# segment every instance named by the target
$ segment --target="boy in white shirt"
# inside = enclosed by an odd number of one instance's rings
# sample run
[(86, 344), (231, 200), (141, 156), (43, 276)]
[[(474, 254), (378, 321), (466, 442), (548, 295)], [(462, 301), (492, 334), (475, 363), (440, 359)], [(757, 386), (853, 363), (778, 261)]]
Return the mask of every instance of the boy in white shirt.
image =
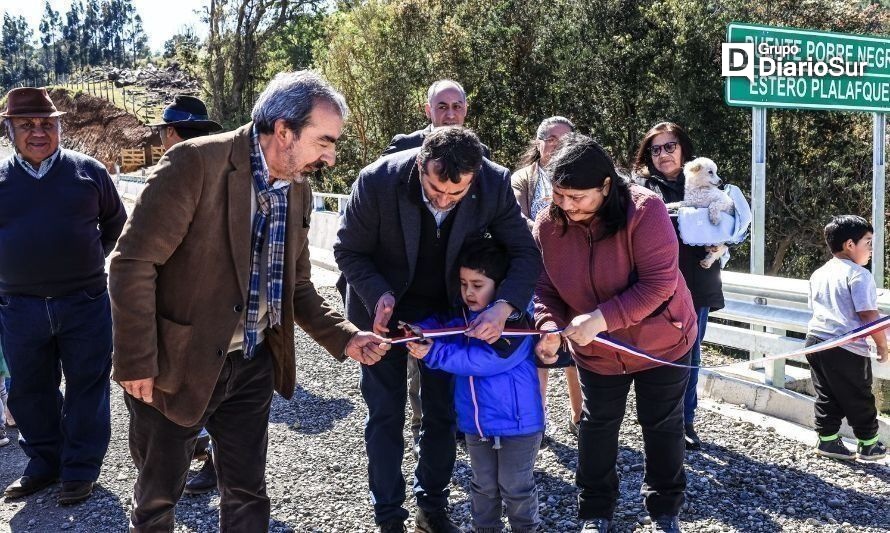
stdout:
[[(868, 345), (863, 337), (843, 346), (807, 355), (817, 399), (815, 405), (815, 424), (819, 439), (815, 452), (824, 456), (845, 460), (860, 459), (870, 461), (883, 459), (886, 455), (886, 447), (879, 441), (876, 402), (872, 390), (872, 375)], [(868, 263), (872, 253), (873, 226), (861, 217), (852, 215), (834, 216), (824, 230), (825, 239), (834, 257), (812, 274), (809, 285), (809, 305), (814, 314), (808, 325), (807, 346), (847, 333), (879, 318), (876, 288), (873, 276), (864, 266)], [(841, 421), (845, 416), (858, 441), (857, 454), (846, 448), (839, 436)], [(881, 331), (871, 335), (876, 345), (879, 362), (888, 362), (888, 347), (885, 333)]]

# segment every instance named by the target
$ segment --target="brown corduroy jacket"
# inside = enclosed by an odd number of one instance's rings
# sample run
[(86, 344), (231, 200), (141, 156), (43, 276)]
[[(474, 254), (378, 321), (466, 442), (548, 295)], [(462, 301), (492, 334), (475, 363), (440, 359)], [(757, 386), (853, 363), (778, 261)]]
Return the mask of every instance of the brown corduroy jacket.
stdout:
[[(109, 282), (114, 328), (113, 377), (117, 382), (155, 377), (152, 405), (174, 423), (187, 426), (196, 424), (203, 415), (222, 368), (233, 335), (247, 304), (250, 260), (252, 175), (249, 156), (252, 123), (231, 132), (181, 142), (166, 153), (151, 175), (111, 256)], [(295, 322), (329, 352), (342, 361), (346, 344), (357, 329), (327, 304), (310, 281), (311, 269), (307, 238), (311, 208), (311, 192), (308, 182), (291, 186), (288, 195), (287, 226), (283, 282), (282, 323), (265, 331), (265, 343), (271, 351), (275, 373), (275, 390), (285, 398), (291, 398), (295, 385), (294, 326)]]

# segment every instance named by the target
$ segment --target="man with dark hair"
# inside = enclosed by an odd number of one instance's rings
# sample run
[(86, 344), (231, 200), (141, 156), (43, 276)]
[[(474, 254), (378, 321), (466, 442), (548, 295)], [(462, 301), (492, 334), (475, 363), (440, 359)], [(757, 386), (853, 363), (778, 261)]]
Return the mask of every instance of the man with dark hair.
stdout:
[(208, 135), (213, 132), (222, 130), (222, 126), (218, 123), (209, 119), (205, 103), (197, 97), (186, 95), (176, 95), (173, 102), (165, 108), (162, 114), (162, 121), (147, 126), (157, 128), (163, 147), (168, 150), (181, 141)]
[(306, 174), (335, 163), (336, 147), (347, 111), (344, 98), (316, 73), (303, 71), (276, 75), (259, 97), (252, 112), (253, 122), (234, 131), (179, 143), (167, 152), (155, 168), (111, 258), (110, 288), (114, 323), (114, 379), (123, 386), (130, 415), (129, 447), (138, 471), (129, 526), (132, 532), (173, 531), (175, 505), (183, 489), (196, 438), (203, 426), (212, 435), (220, 496), (219, 530), (223, 532), (268, 531), (270, 510), (265, 481), (269, 412), (274, 390), (291, 399), (295, 385), (294, 323), (298, 325), (339, 361), (348, 357), (371, 366), (387, 351), (379, 336), (359, 330), (328, 306), (312, 284), (307, 235), (312, 196)]
[[(9, 91), (6, 109), (1, 115), (16, 152), (0, 163), (0, 332), (4, 355), (14, 378), (9, 393), (9, 407), (15, 412), (24, 450), (29, 459), (22, 476), (5, 489), (6, 499), (25, 497), (61, 480), (58, 503), (71, 504), (90, 497), (110, 441), (110, 374), (112, 358), (112, 325), (105, 270), (105, 256), (112, 250), (126, 219), (125, 210), (105, 166), (87, 155), (60, 148), (60, 115), (44, 88), (23, 87)], [(65, 377), (64, 401), (59, 386)]]
[[(429, 126), (409, 134), (397, 134), (391, 141), (389, 146), (383, 151), (382, 155), (387, 155), (421, 146), (426, 136), (436, 128), (447, 126), (463, 126), (465, 121), (468, 109), (468, 104), (465, 90), (460, 83), (449, 79), (442, 79), (434, 82), (428, 89), (428, 96), (424, 107), (425, 113), (430, 122)], [(485, 144), (481, 144), (484, 158), (490, 158), (490, 150)]]
[[(509, 272), (498, 289), (495, 303), (474, 320), (466, 334), (490, 343), (499, 339), (508, 317), (525, 309), (540, 271), (540, 256), (514, 199), (508, 170), (483, 158), (481, 144), (474, 133), (460, 127), (442, 127), (425, 136), (423, 147), (384, 157), (362, 170), (352, 189), (334, 248), (335, 259), (347, 282), (346, 305), (348, 318), (363, 329), (372, 328), (377, 334), (396, 334), (397, 321), (413, 322), (449, 309), (460, 297), (455, 261), (465, 241), (489, 234), (506, 248), (510, 261)], [(405, 482), (401, 470), (406, 393), (406, 350), (399, 344), (374, 366), (362, 365), (361, 390), (369, 411), (364, 437), (369, 461), (369, 481), (376, 521), (382, 532), (402, 532), (408, 513), (402, 506), (405, 499)], [(446, 515), (448, 489), (455, 459), (453, 381), (449, 374), (421, 366), (420, 371), (423, 399), (418, 461), (413, 490), (417, 498), (416, 532), (435, 533), (459, 531)]]
[[(436, 128), (447, 126), (463, 126), (468, 112), (468, 104), (465, 90), (459, 82), (448, 79), (441, 79), (432, 83), (428, 89), (424, 112), (431, 123), (426, 127), (409, 134), (398, 134), (391, 141), (390, 145), (383, 151), (382, 155), (387, 155), (419, 147), (423, 144), (425, 137)], [(411, 425), (414, 443), (413, 454), (417, 457), (417, 445), (419, 437), (421, 402), (418, 363), (414, 358), (408, 358), (409, 399), (412, 412)], [(345, 279), (341, 276), (337, 283), (337, 289), (345, 296)], [(490, 149), (485, 145), (480, 143), (483, 157), (490, 159)], [(458, 433), (458, 438), (463, 439), (462, 433)]]

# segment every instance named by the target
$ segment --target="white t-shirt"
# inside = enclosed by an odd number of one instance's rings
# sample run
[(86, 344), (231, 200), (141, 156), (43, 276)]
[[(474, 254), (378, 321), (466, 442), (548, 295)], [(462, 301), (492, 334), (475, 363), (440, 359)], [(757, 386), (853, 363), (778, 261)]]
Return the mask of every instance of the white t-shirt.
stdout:
[[(857, 312), (877, 310), (877, 293), (874, 279), (870, 271), (852, 261), (835, 257), (814, 272), (809, 281), (809, 295), (808, 302), (813, 315), (808, 325), (808, 332), (820, 338), (826, 339), (842, 335), (865, 324), (858, 316)], [(861, 356), (868, 356), (869, 350), (865, 338), (861, 338), (842, 347)]]

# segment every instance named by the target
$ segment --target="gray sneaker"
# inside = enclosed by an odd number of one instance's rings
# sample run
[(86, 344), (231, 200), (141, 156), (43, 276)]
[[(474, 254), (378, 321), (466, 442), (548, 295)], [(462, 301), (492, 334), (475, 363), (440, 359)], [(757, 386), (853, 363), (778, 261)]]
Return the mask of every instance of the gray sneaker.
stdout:
[(10, 442), (10, 440), (5, 429), (0, 428), (0, 447), (8, 445)]

